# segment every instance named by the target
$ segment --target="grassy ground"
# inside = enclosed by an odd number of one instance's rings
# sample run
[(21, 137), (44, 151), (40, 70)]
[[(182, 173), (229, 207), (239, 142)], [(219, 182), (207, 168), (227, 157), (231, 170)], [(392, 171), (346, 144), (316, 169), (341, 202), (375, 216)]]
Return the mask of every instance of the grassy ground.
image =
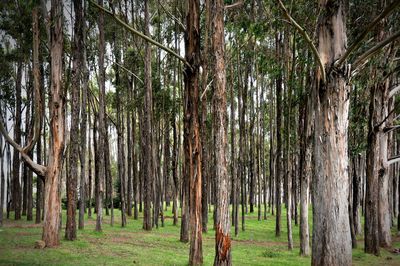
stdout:
[[(86, 219), (85, 230), (78, 230), (78, 240), (72, 242), (63, 240), (58, 248), (39, 250), (33, 248), (35, 241), (40, 239), (42, 230), (41, 225), (35, 225), (31, 222), (6, 220), (3, 228), (0, 228), (0, 265), (153, 265), (186, 265), (188, 261), (189, 244), (179, 242), (179, 233), (180, 228), (172, 225), (172, 214), (168, 210), (165, 226), (148, 232), (142, 231), (142, 219), (136, 221), (128, 217), (128, 227), (120, 228), (120, 212), (116, 211), (114, 228), (109, 225), (109, 217), (105, 216), (102, 234), (94, 231), (95, 221), (95, 216), (91, 219)], [(269, 215), (267, 220), (257, 221), (257, 211), (253, 214), (249, 214), (246, 218), (246, 231), (240, 231), (239, 236), (233, 238), (232, 254), (234, 265), (310, 265), (310, 258), (299, 257), (299, 226), (293, 226), (294, 250), (287, 251), (285, 215), (282, 218), (282, 232), (281, 237), (275, 237), (275, 217)], [(358, 248), (353, 251), (353, 265), (400, 265), (400, 255), (393, 254), (386, 250), (382, 250), (380, 257), (363, 254), (363, 242), (361, 237), (358, 242)], [(214, 256), (214, 230), (209, 230), (203, 237), (204, 265), (212, 265)], [(395, 238), (394, 247), (400, 248), (400, 238)], [(208, 228), (212, 228), (211, 219)], [(61, 235), (64, 236), (64, 227)], [(65, 221), (65, 212), (63, 217)]]

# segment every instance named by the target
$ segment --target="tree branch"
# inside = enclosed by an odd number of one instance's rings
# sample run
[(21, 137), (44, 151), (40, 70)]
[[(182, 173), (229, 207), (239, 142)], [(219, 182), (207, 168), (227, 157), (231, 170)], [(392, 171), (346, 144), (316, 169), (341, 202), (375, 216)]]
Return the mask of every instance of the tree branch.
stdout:
[(28, 167), (44, 180), (44, 176), (47, 168), (44, 166), (36, 163), (32, 160), (28, 154), (24, 152), (24, 149), (11, 138), (5, 128), (4, 125), (3, 117), (0, 109), (0, 132), (4, 137), (6, 141), (18, 151), (23, 159), (27, 164)]
[(400, 1), (396, 0), (395, 0), (385, 8), (371, 23), (367, 25), (363, 32), (359, 35), (351, 46), (346, 50), (345, 54), (335, 62), (335, 66), (338, 67), (348, 58), (350, 54), (360, 46), (362, 41), (373, 28), (377, 25), (380, 20), (387, 16), (394, 11), (396, 7), (400, 4)]
[(227, 5), (223, 8), (226, 10), (233, 9), (233, 8), (241, 6), (243, 3), (243, 1), (242, 0), (240, 1), (236, 1), (238, 2), (228, 5)]
[(399, 128), (400, 128), (400, 125), (395, 125), (397, 126), (388, 126), (383, 129), (383, 132), (386, 133), (390, 132)]
[(320, 56), (316, 47), (307, 33), (291, 16), (286, 8), (283, 4), (281, 0), (277, 0), (281, 9), (283, 12), (285, 16), (290, 22), (290, 24), (294, 26), (299, 32), (303, 37), (313, 53), (316, 61), (317, 61), (320, 68), (321, 72), (322, 79), (325, 84), (326, 80), (326, 75), (325, 68), (323, 64)]
[(190, 67), (191, 67), (189, 63), (181, 56), (175, 52), (171, 49), (154, 40), (148, 36), (130, 26), (123, 21), (110, 11), (99, 5), (91, 0), (88, 1), (95, 7), (104, 12), (110, 16), (119, 24), (129, 31), (145, 40), (154, 45), (162, 49), (168, 53), (169, 53), (177, 58), (186, 65)]
[(352, 73), (357, 72), (358, 68), (363, 65), (363, 62), (367, 60), (374, 55), (382, 48), (395, 40), (400, 37), (400, 30), (399, 30), (392, 35), (386, 39), (378, 43), (374, 46), (358, 57), (358, 59), (354, 62), (352, 67), (353, 69)]
[(390, 165), (400, 161), (400, 155), (398, 155), (393, 157), (392, 157), (387, 160), (387, 164)]
[(400, 85), (397, 85), (397, 86), (393, 88), (389, 91), (389, 96), (388, 94), (389, 99), (399, 92), (400, 92)]

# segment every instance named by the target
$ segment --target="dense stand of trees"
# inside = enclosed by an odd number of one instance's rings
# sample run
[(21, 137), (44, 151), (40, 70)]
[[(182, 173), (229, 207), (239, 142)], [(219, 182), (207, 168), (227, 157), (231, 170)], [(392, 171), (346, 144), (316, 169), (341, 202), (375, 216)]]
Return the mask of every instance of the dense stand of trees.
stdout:
[[(0, 4), (1, 49), (0, 94), (0, 226), (4, 208), (8, 218), (33, 220), (33, 208), (36, 212), (35, 223), (43, 223), (42, 239), (47, 247), (58, 246), (60, 237), (62, 199), (66, 204), (65, 239), (76, 240), (77, 230), (85, 227), (85, 213), (96, 213), (96, 230), (101, 232), (103, 223), (114, 225), (114, 207), (121, 210), (121, 227), (143, 216), (143, 230), (165, 225), (164, 209), (172, 208), (172, 223), (180, 228), (180, 241), (190, 243), (189, 265), (203, 264), (202, 233), (215, 230), (215, 265), (232, 265), (232, 236), (246, 230), (246, 213), (257, 211), (259, 223), (275, 215), (275, 236), (282, 234), (282, 215), (286, 213), (288, 249), (293, 249), (292, 226), (300, 226), (300, 256), (312, 256), (312, 265), (351, 265), (351, 249), (357, 246), (356, 235), (364, 234), (365, 252), (379, 255), (380, 248), (391, 246), (391, 230), (394, 225), (400, 230), (400, 202), (398, 108), (396, 98), (399, 91), (399, 1), (345, 1), (321, 0), (311, 3), (251, 0), (233, 2), (225, 0), (111, 1), (33, 1), (7, 1)], [(310, 240), (308, 208), (312, 208), (312, 240)], [(213, 228), (206, 227), (209, 219), (213, 219)]]

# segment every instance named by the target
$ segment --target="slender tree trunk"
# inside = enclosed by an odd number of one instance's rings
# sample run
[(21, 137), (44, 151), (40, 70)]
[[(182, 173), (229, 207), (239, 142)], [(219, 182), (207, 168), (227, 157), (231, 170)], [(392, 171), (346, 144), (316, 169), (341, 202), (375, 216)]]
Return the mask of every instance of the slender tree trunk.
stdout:
[(79, 145), (79, 132), (80, 106), (80, 93), (81, 81), (82, 63), (83, 35), (82, 29), (83, 25), (82, 2), (81, 0), (74, 0), (74, 11), (75, 15), (74, 30), (74, 38), (72, 46), (73, 59), (72, 80), (71, 118), (69, 163), (67, 183), (67, 219), (65, 237), (68, 240), (76, 240), (76, 216), (77, 202), (76, 204), (77, 192), (78, 161)]
[[(276, 136), (277, 140), (276, 153), (275, 170), (276, 190), (276, 194), (275, 198), (276, 204), (276, 218), (275, 234), (278, 238), (281, 233), (281, 193), (282, 195), (281, 186), (281, 175), (282, 177), (281, 169), (282, 161), (281, 163), (282, 145), (281, 129), (282, 111), (282, 77), (280, 73), (276, 79), (276, 96), (277, 100), (276, 109)], [(280, 60), (281, 52), (281, 38), (280, 33), (276, 33), (276, 52), (278, 60)]]
[[(143, 137), (142, 149), (144, 178), (144, 206), (143, 229), (148, 230), (152, 229), (151, 209), (152, 187), (154, 175), (153, 158), (153, 149), (152, 124), (152, 110), (153, 106), (152, 101), (152, 93), (151, 70), (151, 49), (150, 45), (147, 41), (145, 44), (145, 92), (143, 110), (144, 117), (143, 129), (142, 133)], [(145, 34), (149, 36), (149, 19), (148, 0), (145, 0)]]
[[(96, 185), (96, 225), (95, 231), (102, 231), (103, 206), (104, 184), (105, 176), (104, 157), (104, 148), (106, 131), (105, 116), (105, 70), (104, 66), (105, 44), (104, 21), (104, 13), (101, 11), (98, 17), (99, 39), (99, 56), (98, 60), (99, 74), (99, 102), (98, 125), (98, 141), (97, 145), (98, 153), (98, 160), (96, 160), (96, 164), (98, 164), (98, 179)], [(103, 0), (98, 0), (99, 5), (103, 6)]]
[[(84, 220), (86, 201), (86, 151), (87, 129), (87, 109), (88, 87), (89, 73), (86, 64), (86, 49), (83, 48), (83, 51), (81, 55), (81, 64), (82, 72), (81, 76), (82, 80), (81, 99), (81, 110), (80, 133), (80, 143), (81, 145), (79, 153), (80, 161), (80, 180), (79, 193), (80, 197), (79, 206), (79, 218), (78, 229), (84, 229)], [(81, 40), (78, 44), (85, 48), (86, 38), (86, 32), (84, 18), (85, 20), (84, 11), (82, 8), (82, 1), (80, 0), (78, 2), (78, 10), (74, 11), (77, 17), (79, 13), (79, 15), (82, 20), (81, 25), (82, 29), (80, 33), (81, 35)]]
[[(15, 148), (13, 154), (12, 167), (13, 165), (12, 172), (13, 176), (12, 183), (12, 205), (14, 212), (14, 216), (15, 220), (21, 219), (21, 196), (20, 173), (20, 154)], [(15, 102), (15, 123), (13, 131), (14, 133), (14, 141), (17, 143), (21, 143), (21, 98), (22, 76), (22, 69), (23, 67), (21, 59), (19, 59), (17, 68), (16, 91), (15, 90), (16, 95)]]

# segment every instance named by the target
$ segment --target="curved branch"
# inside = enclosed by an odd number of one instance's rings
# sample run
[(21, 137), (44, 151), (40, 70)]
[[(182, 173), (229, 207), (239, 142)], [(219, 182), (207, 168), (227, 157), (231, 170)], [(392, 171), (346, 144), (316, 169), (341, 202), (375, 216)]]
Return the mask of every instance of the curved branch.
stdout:
[(47, 168), (45, 166), (35, 163), (19, 144), (16, 143), (8, 134), (8, 133), (4, 127), (4, 124), (3, 117), (0, 109), (0, 132), (4, 137), (6, 141), (18, 151), (25, 162), (26, 162), (28, 167), (44, 180), (44, 176)]
[(312, 51), (316, 60), (317, 61), (320, 68), (321, 72), (322, 79), (325, 84), (326, 80), (326, 75), (325, 68), (318, 51), (316, 47), (307, 33), (291, 16), (286, 8), (283, 4), (281, 0), (277, 0), (281, 9), (283, 12), (285, 16), (290, 22), (290, 24), (294, 26), (299, 32), (303, 37), (308, 45)]
[(399, 92), (400, 92), (400, 85), (399, 85), (395, 87), (389, 91), (389, 96), (388, 94), (389, 99)]
[(386, 39), (378, 43), (374, 46), (358, 57), (358, 58), (353, 64), (353, 69), (352, 73), (356, 72), (360, 66), (362, 66), (364, 62), (377, 53), (382, 48), (395, 40), (400, 37), (400, 30), (399, 30), (392, 35)]
[(130, 26), (123, 21), (110, 11), (99, 5), (91, 0), (88, 1), (95, 7), (104, 12), (110, 16), (118, 23), (126, 29), (130, 31), (134, 34), (138, 36), (152, 44), (162, 49), (168, 53), (169, 53), (177, 58), (186, 65), (190, 67), (191, 67), (189, 63), (181, 56), (175, 52), (171, 49), (154, 40), (148, 36)]
[(362, 41), (373, 28), (377, 25), (380, 20), (387, 16), (394, 11), (396, 7), (400, 4), (400, 1), (396, 0), (395, 0), (385, 8), (371, 23), (367, 25), (363, 32), (359, 35), (351, 46), (346, 50), (345, 54), (335, 62), (335, 66), (338, 67), (348, 58), (350, 54), (360, 46)]

